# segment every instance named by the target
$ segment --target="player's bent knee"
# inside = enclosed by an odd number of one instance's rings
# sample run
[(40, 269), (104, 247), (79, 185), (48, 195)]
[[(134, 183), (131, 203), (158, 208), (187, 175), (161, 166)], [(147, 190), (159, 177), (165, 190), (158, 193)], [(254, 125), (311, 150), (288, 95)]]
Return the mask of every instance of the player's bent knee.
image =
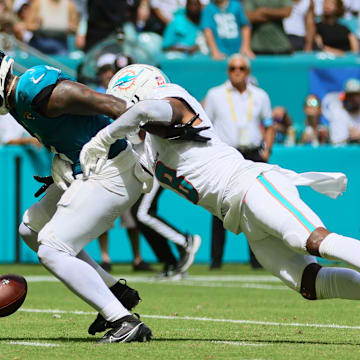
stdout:
[(27, 225), (22, 222), (19, 227), (19, 233), (23, 240), (33, 251), (37, 252), (38, 250), (39, 245), (37, 240), (37, 236), (38, 234), (34, 231), (30, 229)]
[(321, 256), (319, 250), (320, 245), (323, 240), (324, 240), (326, 236), (330, 234), (330, 231), (322, 227), (318, 227), (312, 232), (307, 240), (306, 245), (306, 249), (309, 253), (310, 254), (316, 256)]
[(306, 299), (311, 300), (315, 300), (317, 299), (316, 290), (316, 279), (317, 275), (321, 268), (321, 266), (317, 263), (312, 263), (308, 265), (307, 265), (303, 272), (300, 291), (301, 295)]

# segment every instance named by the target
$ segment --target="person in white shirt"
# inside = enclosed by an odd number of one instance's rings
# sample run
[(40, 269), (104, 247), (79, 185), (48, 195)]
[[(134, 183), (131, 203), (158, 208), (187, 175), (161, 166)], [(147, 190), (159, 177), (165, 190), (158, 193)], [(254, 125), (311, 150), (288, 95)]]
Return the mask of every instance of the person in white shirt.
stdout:
[(315, 22), (314, 5), (313, 0), (293, 0), (293, 7), (290, 16), (284, 19), (283, 22), (284, 29), (292, 45), (294, 51), (305, 51), (307, 52), (312, 51), (316, 31), (315, 26)]
[[(204, 108), (206, 112), (213, 124), (216, 132), (222, 141), (231, 146), (237, 148), (246, 159), (254, 161), (267, 162), (269, 158), (274, 140), (275, 133), (273, 125), (271, 103), (268, 94), (262, 89), (254, 85), (249, 82), (250, 68), (250, 63), (247, 58), (239, 54), (233, 54), (228, 61), (228, 75), (229, 79), (223, 84), (209, 90), (204, 101)], [(225, 232), (222, 222), (214, 216), (212, 226), (212, 260), (211, 269), (221, 268), (223, 251), (225, 242)], [(253, 268), (261, 267), (250, 250), (250, 260)]]
[[(112, 123), (99, 131), (81, 150), (80, 161), (85, 177), (99, 172), (107, 157), (110, 146), (118, 139), (140, 127), (149, 132), (145, 142), (147, 164), (162, 186), (168, 188), (192, 202), (206, 209), (223, 220), (225, 228), (237, 234), (243, 231), (247, 237), (252, 248), (262, 265), (286, 285), (309, 300), (338, 298), (360, 300), (360, 271), (342, 267), (323, 267), (318, 264), (316, 256), (345, 262), (360, 270), (360, 241), (327, 230), (319, 217), (301, 200), (296, 186), (305, 185), (334, 198), (345, 191), (347, 179), (343, 173), (307, 173), (299, 174), (273, 165), (245, 160), (238, 151), (222, 142), (217, 136), (203, 108), (186, 90), (175, 84), (164, 84), (155, 89), (144, 89), (143, 82), (136, 80), (129, 101), (136, 103)], [(114, 84), (107, 90), (115, 96), (121, 95), (123, 90)], [(182, 216), (181, 211), (174, 209), (178, 216)]]
[(346, 81), (344, 89), (344, 92), (330, 92), (323, 98), (322, 103), (323, 114), (329, 123), (329, 131), (330, 143), (335, 144), (360, 143), (360, 79), (351, 78)]
[(38, 140), (30, 135), (12, 116), (10, 113), (4, 115), (0, 115), (0, 145), (24, 145), (29, 144), (33, 145), (37, 147), (41, 147), (42, 146)]

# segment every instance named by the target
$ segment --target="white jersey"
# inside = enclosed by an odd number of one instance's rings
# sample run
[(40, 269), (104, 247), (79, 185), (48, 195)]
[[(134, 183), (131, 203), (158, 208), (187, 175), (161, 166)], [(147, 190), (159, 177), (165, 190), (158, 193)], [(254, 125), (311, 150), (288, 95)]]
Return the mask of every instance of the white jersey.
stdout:
[[(151, 97), (155, 99), (162, 99), (172, 97), (182, 99), (189, 105), (202, 121), (199, 127), (210, 126), (208, 130), (202, 131), (201, 135), (212, 138), (206, 144), (193, 141), (170, 141), (151, 134), (146, 135), (145, 146), (148, 160), (156, 177), (162, 186), (173, 190), (190, 201), (203, 207), (222, 220), (225, 218), (230, 206), (230, 197), (235, 196), (237, 200), (241, 202), (252, 183), (261, 172), (270, 169), (272, 165), (245, 160), (237, 150), (221, 141), (217, 136), (208, 117), (199, 102), (180, 86), (173, 84), (166, 84), (155, 91)], [(228, 224), (224, 223), (227, 228), (234, 232), (239, 233), (238, 224)], [(237, 185), (235, 190), (231, 186), (235, 177)]]

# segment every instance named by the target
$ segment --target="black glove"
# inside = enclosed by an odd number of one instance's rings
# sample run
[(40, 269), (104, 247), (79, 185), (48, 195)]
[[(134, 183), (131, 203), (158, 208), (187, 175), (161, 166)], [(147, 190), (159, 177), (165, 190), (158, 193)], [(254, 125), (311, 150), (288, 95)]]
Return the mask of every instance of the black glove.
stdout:
[(33, 178), (38, 182), (43, 184), (39, 189), (34, 195), (36, 198), (38, 197), (45, 192), (50, 185), (54, 183), (52, 176), (48, 176), (44, 177), (36, 175), (34, 175)]
[(201, 131), (206, 130), (210, 128), (209, 126), (200, 127), (196, 128), (192, 127), (192, 125), (199, 116), (197, 113), (190, 121), (185, 124), (176, 124), (169, 127), (165, 138), (169, 140), (183, 140), (201, 142), (208, 142), (211, 138), (203, 136), (199, 134)]

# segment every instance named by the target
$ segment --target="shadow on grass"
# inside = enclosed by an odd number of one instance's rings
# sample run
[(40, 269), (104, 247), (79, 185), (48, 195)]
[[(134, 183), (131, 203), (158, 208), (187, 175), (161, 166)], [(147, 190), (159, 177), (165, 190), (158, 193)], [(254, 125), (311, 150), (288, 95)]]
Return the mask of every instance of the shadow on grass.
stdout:
[[(310, 345), (351, 346), (360, 346), (360, 342), (337, 342), (321, 341), (309, 340), (311, 341), (303, 340), (287, 340), (243, 339), (233, 339), (225, 338), (227, 339), (211, 338), (158, 338), (152, 338), (152, 342), (196, 342), (225, 343), (223, 344), (229, 343), (246, 345), (246, 343), (263, 345), (288, 344)], [(5, 338), (0, 338), (0, 342), (16, 342), (20, 341), (33, 342), (45, 342), (54, 341), (62, 343), (89, 343), (97, 344), (97, 341), (102, 337), (91, 338), (87, 337), (83, 338), (77, 337), (68, 337), (70, 338), (62, 337), (9, 337)]]
[(78, 342), (87, 343), (95, 343), (102, 337), (96, 338), (88, 338), (72, 337), (66, 338), (68, 337), (3, 337), (5, 338), (0, 338), (0, 343), (3, 342), (16, 342), (20, 341), (33, 342), (45, 342), (54, 341), (64, 343), (74, 343)]
[(222, 343), (220, 342), (229, 343), (237, 343), (242, 344), (246, 343), (253, 344), (294, 344), (315, 345), (332, 345), (349, 346), (347, 345), (355, 346), (359, 346), (360, 342), (337, 342), (321, 341), (309, 340), (311, 341), (303, 340), (267, 340), (263, 339), (259, 340), (255, 339), (221, 339), (215, 338), (213, 339), (199, 338), (153, 338), (152, 341), (159, 342), (166, 341), (171, 342), (175, 342), (182, 341), (187, 342), (191, 341), (192, 342), (196, 341), (201, 342), (207, 342)]

